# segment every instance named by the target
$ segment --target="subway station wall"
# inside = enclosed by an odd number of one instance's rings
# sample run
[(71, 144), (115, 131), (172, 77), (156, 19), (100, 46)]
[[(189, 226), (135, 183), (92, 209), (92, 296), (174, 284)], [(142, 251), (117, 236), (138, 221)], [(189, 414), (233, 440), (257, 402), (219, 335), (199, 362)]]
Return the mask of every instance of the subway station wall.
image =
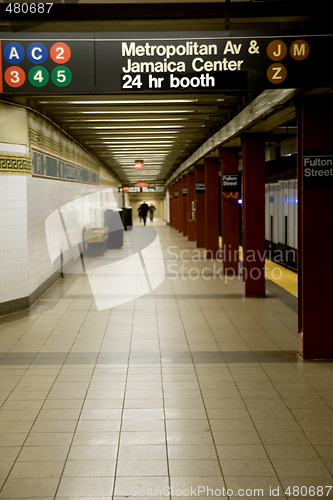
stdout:
[[(107, 170), (77, 144), (44, 118), (24, 109), (0, 104), (0, 286), (0, 314), (5, 314), (28, 307), (59, 277), (59, 273), (52, 266), (48, 251), (45, 230), (45, 221), (53, 211), (76, 199), (110, 187), (118, 203), (118, 181)], [(101, 222), (96, 211), (91, 206), (91, 213), (88, 218), (93, 226)], [(68, 251), (64, 258), (70, 260), (73, 256)], [(73, 178), (66, 179), (67, 174)]]

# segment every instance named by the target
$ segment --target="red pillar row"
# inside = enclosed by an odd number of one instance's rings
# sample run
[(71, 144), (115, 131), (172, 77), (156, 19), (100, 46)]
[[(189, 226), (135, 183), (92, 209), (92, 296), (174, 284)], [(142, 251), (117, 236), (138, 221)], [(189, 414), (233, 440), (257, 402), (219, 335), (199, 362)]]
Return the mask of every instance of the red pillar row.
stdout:
[(330, 252), (333, 245), (333, 217), (332, 200), (333, 178), (333, 101), (332, 96), (304, 96), (297, 106), (298, 136), (298, 297), (299, 302), (298, 309), (299, 355), (307, 359), (329, 359), (333, 358), (332, 311), (332, 297), (333, 269), (330, 263)]

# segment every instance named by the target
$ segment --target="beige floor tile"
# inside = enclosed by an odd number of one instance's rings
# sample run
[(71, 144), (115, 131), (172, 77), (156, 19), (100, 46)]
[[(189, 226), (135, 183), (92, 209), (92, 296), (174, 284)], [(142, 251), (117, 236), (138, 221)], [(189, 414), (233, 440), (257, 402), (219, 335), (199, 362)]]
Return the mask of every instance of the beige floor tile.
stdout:
[(58, 460), (60, 461), (42, 461), (20, 462), (16, 462), (10, 474), (10, 478), (59, 478), (61, 477), (64, 465), (64, 461)]
[(194, 432), (195, 431), (173, 432), (171, 431), (167, 432), (167, 441), (169, 445), (176, 444), (200, 444), (205, 445), (209, 444), (209, 445), (213, 444), (212, 433), (207, 430), (203, 432), (198, 431)]
[(70, 445), (72, 441), (74, 433), (51, 432), (45, 433), (31, 432), (27, 438), (24, 446), (32, 446), (30, 447), (37, 446), (35, 447), (41, 446), (45, 446)]
[(47, 421), (40, 420), (36, 420), (32, 427), (31, 432), (34, 433), (73, 433), (75, 430), (77, 423), (75, 419), (67, 421), (68, 420), (59, 420), (53, 421), (45, 420)]
[(218, 460), (203, 460), (205, 459), (199, 460), (182, 459), (176, 460), (171, 459), (169, 462), (170, 477), (175, 477), (204, 477), (219, 476), (221, 472), (220, 466)]
[(77, 431), (80, 432), (106, 431), (107, 432), (115, 432), (120, 430), (120, 419), (104, 420), (96, 420), (80, 420), (77, 424)]
[(210, 427), (208, 419), (201, 419), (203, 420), (197, 419), (193, 420), (189, 419), (188, 420), (184, 419), (185, 420), (166, 420), (166, 426), (167, 432), (205, 432), (210, 431)]
[(260, 437), (263, 442), (264, 446), (271, 445), (292, 445), (305, 446), (309, 444), (309, 442), (305, 435), (301, 432), (290, 432), (280, 431), (274, 432), (268, 431), (264, 431), (260, 433)]
[(128, 409), (124, 409), (123, 415), (123, 419), (125, 420), (130, 419), (128, 420), (133, 420), (160, 419), (164, 420), (164, 415), (163, 408), (141, 409), (130, 409), (126, 408)]
[(145, 459), (143, 460), (119, 460), (117, 464), (117, 477), (127, 476), (140, 477), (148, 476), (152, 477), (157, 476), (155, 477), (168, 476), (167, 462), (165, 460), (149, 459)]
[(146, 460), (153, 459), (162, 460), (166, 460), (166, 445), (120, 445), (119, 450), (119, 460)]
[(245, 444), (241, 445), (231, 444), (226, 444), (222, 445), (217, 445), (217, 450), (218, 456), (220, 460), (235, 459), (239, 460), (254, 459), (258, 459), (263, 460), (267, 459), (267, 455), (266, 450), (262, 444), (247, 445)]
[(83, 409), (81, 414), (80, 417), (81, 420), (119, 420), (121, 415), (121, 410), (119, 409), (103, 409), (100, 408), (96, 409)]
[(245, 431), (231, 431), (227, 430), (225, 431), (214, 431), (213, 436), (214, 440), (217, 445), (233, 444), (242, 445), (253, 445), (260, 444), (260, 438), (255, 430)]
[(221, 419), (220, 420), (212, 419), (210, 421), (211, 428), (213, 432), (224, 432), (228, 431), (232, 432), (236, 431), (243, 432), (243, 431), (254, 432), (255, 430), (255, 426), (250, 418), (245, 419), (232, 419)]
[(117, 446), (113, 445), (80, 445), (76, 445), (71, 447), (68, 456), (68, 460), (74, 461), (78, 461), (82, 460), (86, 461), (93, 460), (113, 460), (116, 458), (117, 450)]
[(93, 445), (97, 446), (102, 445), (117, 445), (119, 440), (119, 432), (94, 431), (86, 432), (76, 432), (73, 439), (72, 443), (74, 446), (79, 445), (77, 446), (84, 445)]
[(278, 477), (276, 476), (255, 476), (251, 477), (246, 475), (247, 476), (225, 476), (225, 481), (226, 487), (232, 491), (234, 495), (240, 496), (239, 492), (241, 489), (241, 495), (244, 495), (247, 491), (250, 497), (274, 498), (276, 493), (280, 494), (277, 498), (281, 497), (285, 498), (282, 486)]
[(188, 444), (176, 445), (170, 444), (172, 445), (168, 445), (168, 453), (169, 459), (183, 459), (204, 460), (217, 459), (215, 448), (213, 445), (204, 445)]
[(114, 477), (116, 462), (115, 460), (68, 460), (66, 463), (63, 474), (64, 477), (95, 477), (99, 476), (104, 477)]
[(155, 431), (149, 432), (140, 431), (134, 432), (129, 432), (123, 431), (125, 432), (121, 432), (120, 441), (120, 446), (129, 445), (140, 445), (144, 444), (151, 445), (162, 445), (166, 443), (166, 439), (164, 431), (162, 432)]
[(18, 457), (18, 461), (22, 462), (41, 461), (58, 461), (56, 460), (64, 461), (68, 453), (69, 446), (59, 446), (55, 445), (51, 446), (44, 446), (24, 446), (21, 451)]
[(126, 477), (117, 477), (115, 481), (115, 487), (114, 494), (115, 496), (136, 497), (140, 497), (164, 496), (163, 493), (168, 493), (169, 489), (169, 480), (167, 476), (157, 477), (153, 477), (145, 476), (143, 477), (130, 476)]
[(22, 446), (24, 443), (26, 439), (27, 435), (27, 433), (9, 433), (7, 434), (4, 433), (0, 434), (0, 448), (5, 447), (11, 447)]
[(12, 463), (10, 462), (5, 463), (1, 461), (0, 462), (0, 481), (6, 479), (12, 467)]
[(331, 477), (331, 475), (321, 460), (317, 459), (311, 459), (313, 460), (305, 459), (272, 459), (272, 463), (279, 477), (285, 477), (289, 476), (294, 477), (300, 476), (301, 477)]
[(223, 474), (226, 477), (235, 476), (239, 476), (243, 477), (247, 476), (251, 477), (264, 476), (276, 476), (275, 472), (269, 460), (267, 459), (221, 459), (220, 461)]
[(122, 431), (125, 432), (164, 432), (165, 426), (165, 421), (161, 419), (151, 419), (139, 420), (129, 419), (122, 421)]
[(317, 460), (318, 456), (316, 450), (312, 446), (308, 445), (298, 445), (300, 446), (286, 444), (284, 445), (267, 445), (266, 449), (268, 456), (272, 459), (282, 460)]
[(60, 482), (59, 489), (57, 493), (57, 497), (71, 496), (73, 495), (81, 497), (84, 496), (84, 497), (88, 496), (95, 497), (107, 496), (111, 497), (113, 488), (113, 477), (64, 477)]
[(198, 476), (184, 476), (182, 477), (174, 476), (170, 478), (172, 498), (183, 496), (213, 497), (216, 496), (223, 498), (223, 489), (225, 485), (222, 475), (218, 474), (217, 476), (204, 477)]
[(48, 497), (53, 498), (56, 492), (59, 481), (59, 478), (42, 478), (9, 478), (6, 482), (1, 493), (1, 498), (4, 499), (34, 499), (41, 497)]

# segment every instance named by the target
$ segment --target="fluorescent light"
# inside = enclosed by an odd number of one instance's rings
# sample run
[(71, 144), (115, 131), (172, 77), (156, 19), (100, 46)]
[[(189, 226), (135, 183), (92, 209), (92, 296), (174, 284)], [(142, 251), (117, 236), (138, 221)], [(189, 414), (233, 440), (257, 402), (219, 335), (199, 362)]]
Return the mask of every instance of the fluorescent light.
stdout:
[[(187, 121), (192, 118), (180, 117), (170, 117), (168, 118), (144, 118), (140, 119), (130, 118), (122, 119), (118, 118), (106, 119), (94, 119), (80, 118), (80, 122), (88, 123), (93, 122), (124, 122), (128, 123), (139, 122), (158, 122), (165, 121), (169, 122), (178, 121)], [(61, 121), (68, 123), (72, 122), (77, 123), (78, 119), (73, 119), (65, 118)], [(201, 118), (202, 120), (206, 120), (205, 118)]]
[[(183, 103), (193, 103), (198, 102), (198, 99), (162, 99), (140, 100), (103, 100), (81, 101), (56, 101), (62, 103), (77, 105), (84, 105), (115, 104), (115, 105), (120, 104), (160, 104)], [(49, 101), (41, 101), (41, 104), (49, 104)]]
[[(133, 129), (151, 129), (180, 128), (186, 128), (186, 125), (165, 125), (157, 126), (159, 125), (154, 125), (152, 126), (119, 126), (121, 127), (113, 126), (99, 126), (89, 127), (91, 129), (102, 130), (115, 129), (113, 130), (122, 129), (126, 129), (124, 130)], [(85, 129), (88, 127), (77, 126), (71, 126), (70, 129)]]
[[(145, 141), (145, 140), (150, 138), (150, 134), (146, 136), (132, 136), (128, 137), (120, 136), (100, 137), (101, 140), (85, 141), (85, 144), (90, 144), (90, 145), (103, 143), (104, 144), (110, 144), (115, 142), (111, 142), (107, 141), (110, 139), (115, 140), (120, 140), (122, 144), (124, 139), (137, 140), (141, 140)], [(165, 136), (161, 135), (162, 136), (154, 136), (154, 139), (156, 140), (163, 139), (161, 140), (168, 139), (179, 139), (179, 137), (174, 135), (169, 136)]]
[(191, 109), (191, 110), (182, 109), (184, 110), (134, 110), (136, 111), (130, 110), (125, 110), (111, 111), (113, 110), (105, 111), (81, 111), (80, 114), (117, 114), (121, 115), (126, 114), (150, 114), (181, 113), (192, 113), (196, 110)]
[(175, 142), (171, 140), (165, 141), (158, 140), (160, 141), (153, 140), (155, 141), (150, 141), (143, 139), (145, 140), (139, 141), (135, 140), (131, 141), (104, 141), (103, 144), (96, 144), (100, 147), (103, 147), (103, 145), (117, 145), (136, 144), (141, 145), (145, 144), (158, 145), (163, 144), (170, 145), (174, 143)]

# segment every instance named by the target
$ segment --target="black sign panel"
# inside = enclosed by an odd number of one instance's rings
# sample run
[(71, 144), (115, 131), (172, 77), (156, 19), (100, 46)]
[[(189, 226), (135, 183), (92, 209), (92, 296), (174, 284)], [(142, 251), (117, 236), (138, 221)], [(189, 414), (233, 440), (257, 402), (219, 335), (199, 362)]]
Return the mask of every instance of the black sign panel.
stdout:
[(204, 182), (199, 181), (195, 183), (195, 190), (196, 194), (201, 194), (205, 193), (205, 182)]
[(333, 189), (333, 153), (309, 153), (303, 155), (303, 189), (307, 190), (316, 189), (322, 190)]
[(232, 174), (223, 174), (223, 192), (228, 192), (235, 193), (240, 192), (241, 186), (240, 180), (241, 180), (240, 174), (230, 173)]
[(99, 174), (96, 173), (79, 166), (62, 161), (39, 152), (33, 151), (32, 158), (32, 171), (34, 176), (65, 180), (93, 184), (99, 184)]
[(254, 36), (232, 37), (223, 32), (125, 33), (56, 34), (20, 33), (0, 34), (0, 92), (11, 93), (18, 92), (37, 93), (100, 92), (185, 91), (190, 92), (232, 89), (291, 88), (308, 86), (331, 87), (331, 76), (327, 68), (327, 54), (333, 53), (333, 35), (273, 37)]

